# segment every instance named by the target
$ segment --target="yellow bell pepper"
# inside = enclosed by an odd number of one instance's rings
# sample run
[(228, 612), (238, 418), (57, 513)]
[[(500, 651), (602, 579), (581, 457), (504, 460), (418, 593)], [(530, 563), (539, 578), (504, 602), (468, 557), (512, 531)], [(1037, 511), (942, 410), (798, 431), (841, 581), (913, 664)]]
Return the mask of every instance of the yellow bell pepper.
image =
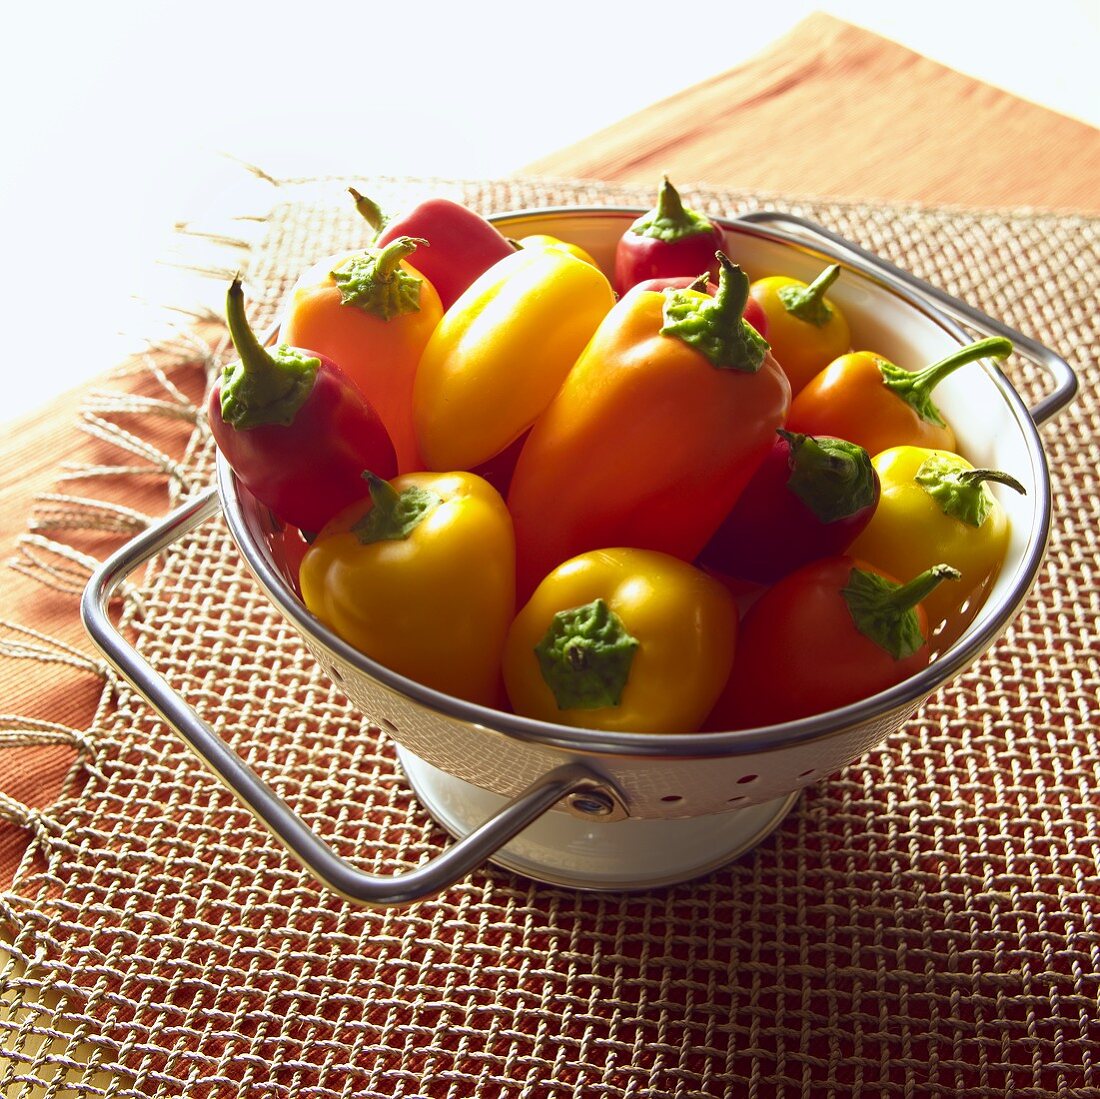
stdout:
[(521, 249), (490, 267), (449, 309), (425, 347), (416, 375), (413, 397), (414, 423), (421, 453), (428, 469), (474, 469), (494, 457), (525, 432), (553, 398), (570, 369), (615, 301), (609, 281), (598, 269), (559, 249)]
[(547, 234), (532, 234), (521, 238), (515, 242), (522, 248), (529, 249), (554, 249), (563, 250), (594, 267), (599, 267), (592, 256), (578, 245)]
[(751, 296), (763, 310), (767, 319), (767, 337), (774, 355), (791, 383), (792, 394), (796, 395), (812, 378), (836, 358), (850, 349), (850, 333), (848, 323), (839, 308), (824, 296), (841, 272), (839, 265), (831, 265), (809, 285), (797, 279), (781, 276), (771, 276), (753, 282), (750, 291)]
[(424, 685), (472, 702), (496, 706), (502, 699), (500, 663), (503, 644), (514, 613), (515, 589), (514, 542), (510, 517), (499, 493), (480, 477), (463, 472), (439, 474), (419, 473), (400, 476), (389, 482), (366, 473), (372, 500), (346, 510), (323, 529), (301, 561), (299, 580), (303, 599), (309, 610), (347, 642), (385, 666)]
[(660, 552), (632, 549), (608, 549), (585, 553), (560, 565), (539, 586), (511, 626), (504, 653), (504, 678), (509, 697), (518, 714), (554, 723), (607, 730), (659, 733), (685, 733), (698, 730), (724, 687), (732, 665), (738, 620), (733, 598), (720, 582), (685, 562)]
[(902, 445), (884, 450), (871, 460), (881, 482), (881, 498), (871, 521), (849, 549), (850, 554), (897, 576), (913, 576), (942, 561), (961, 573), (958, 583), (939, 585), (923, 602), (932, 626), (948, 618), (954, 626), (964, 613), (971, 618), (1003, 563), (1009, 539), (1009, 521), (1003, 507), (990, 492), (985, 482), (996, 481), (1022, 493), (1026, 490), (1014, 477), (996, 470), (978, 469), (952, 451)]

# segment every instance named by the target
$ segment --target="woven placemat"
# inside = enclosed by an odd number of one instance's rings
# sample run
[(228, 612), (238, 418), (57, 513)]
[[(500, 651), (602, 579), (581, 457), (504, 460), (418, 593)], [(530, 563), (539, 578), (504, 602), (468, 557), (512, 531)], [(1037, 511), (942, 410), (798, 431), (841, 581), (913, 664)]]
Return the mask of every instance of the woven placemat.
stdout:
[[(1081, 399), (1044, 432), (1056, 490), (1053, 542), (1037, 588), (1004, 638), (976, 667), (941, 692), (881, 748), (810, 789), (777, 832), (748, 856), (698, 882), (652, 893), (598, 896), (554, 889), (490, 868), (410, 911), (364, 912), (317, 888), (127, 688), (109, 683), (94, 726), (82, 737), (84, 786), (42, 812), (2, 800), (0, 811), (26, 825), (33, 845), (2, 906), (13, 958), (0, 979), (18, 1009), (1, 1015), (5, 1099), (29, 1096), (66, 1068), (65, 1096), (433, 1097), (1100, 1096), (1100, 839), (1097, 626), (1098, 238), (1096, 221), (1021, 212), (980, 214), (853, 205), (684, 189), (691, 203), (718, 214), (771, 205), (813, 218), (1061, 351), (1082, 375)], [(260, 595), (219, 523), (170, 551), (130, 595), (126, 609), (142, 651), (267, 780), (358, 866), (387, 874), (414, 866), (447, 842), (414, 800), (395, 766), (393, 748), (318, 675), (296, 637)], [(264, 323), (304, 262), (365, 239), (337, 184), (285, 184), (247, 268), (251, 288), (270, 292), (255, 320)], [(594, 184), (363, 181), (390, 208), (441, 190), (489, 211), (553, 204), (650, 204), (648, 191)], [(192, 485), (211, 475), (211, 443), (200, 425), (184, 463)], [(1044, 384), (1023, 370), (1018, 384), (1032, 400)]]

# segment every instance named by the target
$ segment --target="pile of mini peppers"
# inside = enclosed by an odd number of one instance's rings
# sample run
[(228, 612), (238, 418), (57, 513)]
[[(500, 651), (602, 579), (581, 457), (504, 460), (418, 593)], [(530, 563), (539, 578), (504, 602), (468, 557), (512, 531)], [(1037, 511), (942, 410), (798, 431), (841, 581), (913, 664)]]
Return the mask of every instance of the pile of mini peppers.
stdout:
[(843, 271), (831, 264), (809, 282), (777, 274), (754, 282), (728, 257), (722, 227), (686, 205), (665, 177), (654, 208), (632, 224), (617, 244), (613, 283), (582, 248), (549, 236), (508, 239), (457, 202), (437, 198), (390, 219), (372, 200), (352, 190), (369, 242), (314, 264), (293, 287), (275, 347), (263, 347), (249, 327), (239, 278), (229, 289), (226, 318), (238, 356), (211, 390), (208, 422), (237, 478), (281, 523), (275, 550), (309, 611), (377, 663), (434, 691), (552, 723), (620, 731), (669, 733), (767, 726), (817, 714), (872, 696), (909, 677), (930, 662), (933, 628), (972, 618), (1006, 555), (1009, 520), (989, 484), (1025, 491), (1009, 472), (971, 467), (932, 396), (939, 381), (968, 362), (1010, 354), (1008, 340), (984, 339), (919, 370), (898, 366), (873, 351), (853, 350), (848, 323), (830, 293)]

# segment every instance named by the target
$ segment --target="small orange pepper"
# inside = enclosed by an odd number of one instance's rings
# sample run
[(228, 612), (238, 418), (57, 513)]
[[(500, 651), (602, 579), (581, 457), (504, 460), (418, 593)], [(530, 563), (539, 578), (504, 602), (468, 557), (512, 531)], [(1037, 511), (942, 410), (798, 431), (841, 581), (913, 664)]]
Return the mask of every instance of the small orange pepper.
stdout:
[(839, 356), (805, 386), (792, 402), (786, 428), (793, 433), (841, 438), (863, 447), (872, 456), (892, 447), (906, 445), (953, 451), (957, 449), (955, 434), (932, 400), (932, 391), (944, 377), (964, 365), (986, 357), (1005, 358), (1013, 349), (1009, 340), (994, 336), (961, 348), (931, 366), (912, 373), (867, 350)]
[(292, 292), (279, 340), (334, 359), (377, 411), (393, 442), (400, 473), (423, 469), (413, 424), (412, 397), (415, 374), (423, 350), (444, 312), (433, 285), (405, 259), (426, 242), (403, 236), (381, 248), (373, 247), (322, 260), (302, 274)]

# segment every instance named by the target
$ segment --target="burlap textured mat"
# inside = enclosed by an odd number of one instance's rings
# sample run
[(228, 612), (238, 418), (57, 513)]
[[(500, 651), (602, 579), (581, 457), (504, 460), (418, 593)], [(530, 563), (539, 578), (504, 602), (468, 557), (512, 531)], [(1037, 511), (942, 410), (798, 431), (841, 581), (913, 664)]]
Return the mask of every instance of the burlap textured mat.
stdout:
[[(85, 786), (42, 812), (3, 799), (0, 811), (25, 825), (33, 845), (1, 907), (14, 959), (1, 978), (20, 1010), (0, 1018), (8, 1065), (0, 1092), (15, 1099), (69, 1066), (65, 1095), (329, 1097), (668, 1096), (1100, 1096), (1099, 736), (1097, 726), (1097, 476), (1097, 222), (1024, 213), (977, 215), (686, 191), (692, 202), (718, 214), (768, 205), (811, 217), (1060, 350), (1082, 375), (1081, 399), (1044, 431), (1056, 492), (1053, 543), (1037, 589), (1001, 643), (877, 751), (808, 790), (781, 829), (749, 856), (699, 882), (652, 894), (596, 896), (556, 890), (490, 868), (411, 911), (362, 912), (317, 889), (129, 690), (109, 683), (95, 723), (81, 739)], [(342, 854), (379, 873), (413, 866), (444, 843), (395, 770), (393, 751), (314, 671), (300, 644), (257, 591), (219, 524), (173, 548), (130, 596), (126, 609), (146, 656)], [(336, 185), (288, 186), (248, 264), (251, 285), (270, 289), (261, 324), (305, 261), (363, 239)], [(483, 210), (580, 203), (648, 205), (649, 193), (617, 187), (515, 181), (450, 187)], [(200, 424), (185, 461), (184, 489), (210, 477), (211, 444)], [(370, 181), (387, 205), (439, 190), (440, 185)], [(1043, 383), (1023, 373), (1018, 384), (1033, 400)]]

